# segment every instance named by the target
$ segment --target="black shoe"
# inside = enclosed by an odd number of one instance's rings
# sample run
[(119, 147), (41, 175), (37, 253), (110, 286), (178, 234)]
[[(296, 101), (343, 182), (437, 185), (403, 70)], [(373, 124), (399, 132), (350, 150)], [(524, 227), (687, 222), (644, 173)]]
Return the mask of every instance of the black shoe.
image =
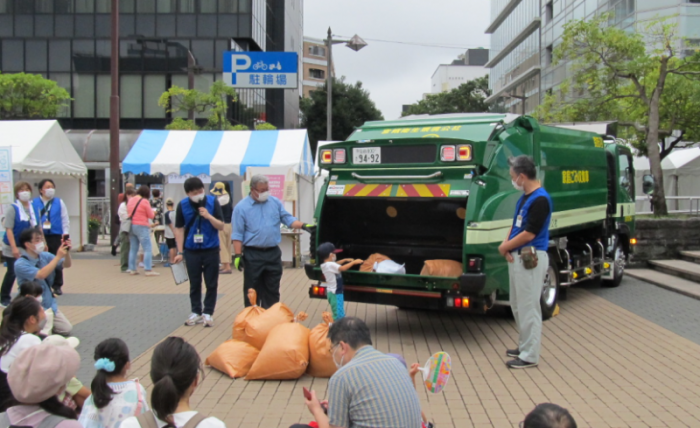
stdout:
[(55, 295), (59, 296), (63, 295), (62, 289), (59, 287), (55, 287), (57, 288), (53, 288), (53, 291)]
[(112, 256), (116, 256), (117, 254), (117, 246), (113, 245), (112, 244), (111, 254)]
[(520, 353), (519, 347), (515, 349), (509, 349), (506, 351), (506, 355), (510, 357), (517, 358), (519, 357)]
[(539, 363), (532, 363), (524, 361), (518, 358), (515, 359), (507, 362), (506, 364), (508, 368), (513, 369), (523, 369), (532, 367), (536, 367)]

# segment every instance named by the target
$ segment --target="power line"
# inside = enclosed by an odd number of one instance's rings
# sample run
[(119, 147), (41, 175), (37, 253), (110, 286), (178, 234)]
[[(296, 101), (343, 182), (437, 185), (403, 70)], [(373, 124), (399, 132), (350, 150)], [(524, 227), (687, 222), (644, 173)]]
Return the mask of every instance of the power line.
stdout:
[[(387, 43), (401, 44), (405, 45), (416, 46), (428, 47), (461, 50), (466, 50), (472, 48), (483, 48), (483, 46), (475, 46), (467, 47), (455, 45), (450, 46), (444, 45), (432, 44), (422, 43), (408, 42), (388, 40), (377, 39), (363, 38), (364, 40), (369, 41)], [(333, 35), (335, 36), (347, 39), (351, 39), (349, 37), (337, 35)]]

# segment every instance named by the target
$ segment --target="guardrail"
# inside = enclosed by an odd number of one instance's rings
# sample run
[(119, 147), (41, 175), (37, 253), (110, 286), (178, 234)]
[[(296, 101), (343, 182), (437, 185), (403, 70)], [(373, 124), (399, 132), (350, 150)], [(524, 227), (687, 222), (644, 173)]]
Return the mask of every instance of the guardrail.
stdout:
[[(700, 196), (666, 196), (667, 205), (669, 201), (676, 201), (676, 209), (670, 210), (669, 208), (668, 213), (679, 214), (685, 213), (697, 215), (700, 215)], [(649, 211), (640, 210), (636, 213), (641, 215), (648, 214), (653, 214), (651, 203), (651, 198), (648, 196), (637, 196), (636, 199), (637, 202), (641, 201), (645, 203), (644, 205), (645, 209), (648, 202)], [(687, 208), (680, 208), (680, 202), (684, 202), (687, 201)]]

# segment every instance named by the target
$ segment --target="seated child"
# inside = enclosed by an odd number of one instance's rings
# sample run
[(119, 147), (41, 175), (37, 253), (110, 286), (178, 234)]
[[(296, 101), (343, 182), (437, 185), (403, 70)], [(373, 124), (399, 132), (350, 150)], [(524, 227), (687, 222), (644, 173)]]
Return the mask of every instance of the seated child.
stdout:
[[(409, 370), (409, 374), (412, 380), (414, 386), (417, 390), (417, 387), (415, 377), (419, 370), (420, 365), (418, 363), (414, 363)], [(421, 409), (422, 428), (433, 428), (433, 424), (427, 420), (425, 413)], [(403, 366), (407, 368), (407, 364), (405, 360), (401, 355), (397, 354), (390, 353), (386, 355), (396, 358)]]
[(79, 421), (84, 428), (118, 428), (122, 421), (133, 416), (137, 416), (148, 411), (147, 396), (146, 392), (137, 379), (129, 380), (127, 374), (130, 367), (129, 351), (127, 346), (121, 339), (114, 338), (103, 341), (97, 345), (94, 355), (97, 372), (91, 384), (92, 394), (86, 402), (80, 415)]
[(336, 262), (336, 254), (343, 250), (337, 250), (332, 243), (327, 242), (322, 244), (318, 247), (317, 252), (319, 259), (323, 261), (321, 268), (324, 278), (327, 294), (327, 299), (331, 307), (334, 322), (345, 316), (344, 309), (343, 282), (341, 273), (349, 269), (354, 266), (362, 264), (363, 260), (344, 259)]
[[(58, 395), (59, 401), (64, 405), (79, 413), (86, 400), (92, 392), (80, 382), (77, 378), (73, 377), (66, 386), (65, 390)], [(74, 337), (66, 338), (59, 335), (50, 335), (43, 339), (43, 343), (48, 343), (54, 346), (69, 346), (75, 349), (79, 345), (80, 341)]]
[[(19, 292), (18, 297), (25, 296), (33, 297), (41, 303), (43, 299), (42, 295), (43, 291), (42, 285), (36, 281), (26, 281), (19, 285)], [(37, 335), (43, 339), (44, 338), (50, 335), (53, 329), (53, 321), (54, 317), (53, 310), (51, 308), (45, 309), (46, 319), (46, 323), (44, 327)]]

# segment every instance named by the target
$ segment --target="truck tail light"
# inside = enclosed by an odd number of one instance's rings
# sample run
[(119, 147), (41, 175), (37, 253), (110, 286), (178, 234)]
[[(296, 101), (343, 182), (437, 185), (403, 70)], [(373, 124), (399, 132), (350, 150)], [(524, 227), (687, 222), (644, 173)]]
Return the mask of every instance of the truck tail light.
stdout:
[(441, 147), (441, 161), (455, 161), (455, 146), (453, 145), (446, 145)]
[(332, 158), (333, 153), (332, 150), (326, 149), (325, 149), (321, 151), (321, 163), (324, 164), (331, 164), (333, 159)]
[(480, 272), (482, 271), (482, 267), (483, 259), (480, 257), (470, 257), (467, 262), (467, 272), (476, 273)]
[(454, 298), (450, 297), (447, 297), (446, 302), (446, 306), (449, 307), (454, 307)]
[(637, 245), (637, 238), (631, 238), (630, 241), (630, 245)]
[(470, 145), (459, 145), (457, 148), (457, 160), (460, 161), (471, 161), (472, 159), (472, 146)]
[(344, 149), (335, 149), (333, 152), (333, 163), (338, 164), (344, 164), (346, 161), (346, 150)]
[(454, 299), (454, 306), (460, 308), (458, 307), (462, 307), (462, 298), (458, 297)]

